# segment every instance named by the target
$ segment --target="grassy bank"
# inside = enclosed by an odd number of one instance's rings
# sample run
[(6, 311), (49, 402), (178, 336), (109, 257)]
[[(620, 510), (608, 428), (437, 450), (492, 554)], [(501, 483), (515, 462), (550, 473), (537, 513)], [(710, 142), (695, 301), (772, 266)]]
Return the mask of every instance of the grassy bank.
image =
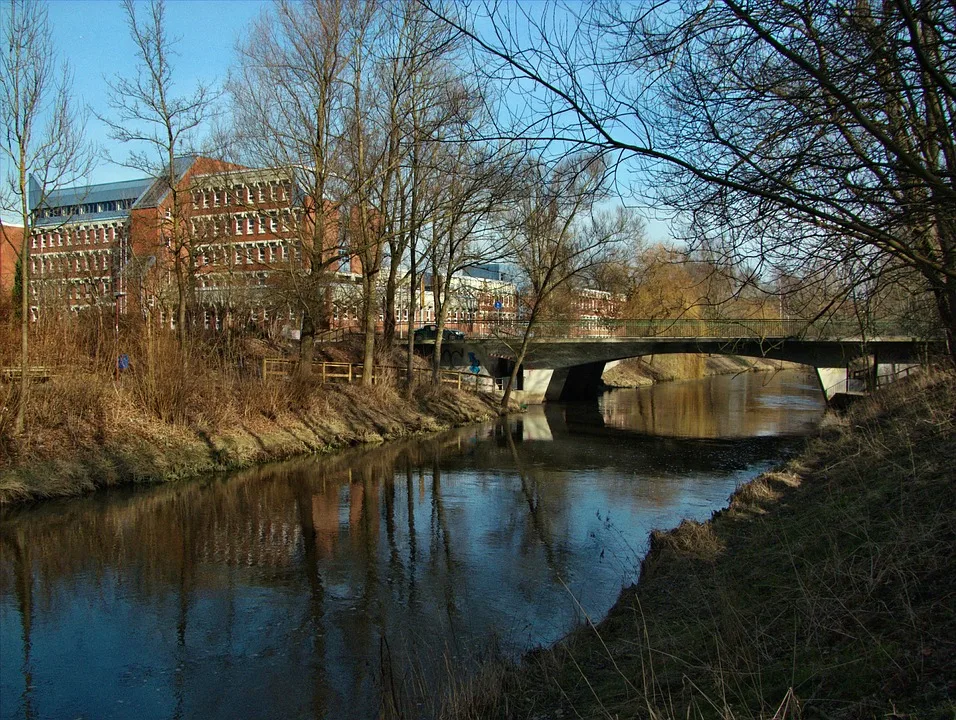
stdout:
[[(478, 421), (497, 415), (497, 399), (421, 385), (408, 398), (401, 383), (387, 380), (370, 388), (344, 384), (324, 385), (308, 380), (264, 382), (254, 375), (262, 353), (277, 354), (277, 348), (252, 348), (244, 341), (232, 347), (197, 346), (184, 358), (172, 339), (153, 340), (154, 361), (150, 370), (136, 366), (115, 382), (108, 366), (96, 361), (57, 363), (57, 373), (47, 381), (34, 383), (28, 399), (28, 433), (14, 436), (9, 411), (15, 386), (1, 386), (0, 409), (0, 504), (80, 494), (120, 483), (148, 483), (177, 480), (306, 453), (326, 452), (350, 445), (376, 442)], [(321, 350), (318, 359), (348, 360), (353, 352), (347, 347)], [(397, 358), (382, 358), (383, 363), (397, 364)], [(44, 347), (38, 348), (37, 357), (44, 358)], [(51, 361), (56, 348), (47, 349)]]
[(556, 648), (531, 653), (519, 667), (490, 663), (479, 677), (455, 689), (442, 715), (457, 718), (587, 718), (676, 717), (765, 718), (953, 718), (956, 711), (956, 481), (956, 376), (936, 375), (902, 383), (854, 407), (846, 417), (832, 419), (797, 459), (737, 490), (728, 508), (703, 524), (685, 522), (672, 532), (655, 533), (637, 585), (624, 591), (606, 621), (579, 629)]

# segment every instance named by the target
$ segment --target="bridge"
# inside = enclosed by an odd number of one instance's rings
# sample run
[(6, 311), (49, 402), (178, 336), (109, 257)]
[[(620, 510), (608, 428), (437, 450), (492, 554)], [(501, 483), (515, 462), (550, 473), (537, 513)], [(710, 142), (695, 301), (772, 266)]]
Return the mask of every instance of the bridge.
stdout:
[[(592, 320), (538, 322), (532, 329), (533, 338), (516, 381), (517, 396), (528, 403), (587, 396), (597, 392), (606, 363), (633, 357), (679, 353), (725, 354), (790, 361), (814, 367), (828, 402), (842, 395), (863, 392), (868, 382), (854, 378), (853, 368), (869, 372), (872, 385), (880, 376), (887, 377), (926, 361), (928, 356), (946, 351), (943, 340), (919, 338), (895, 325), (874, 322), (866, 326), (851, 322), (760, 319), (680, 320), (602, 319)], [(447, 366), (471, 369), (505, 383), (510, 375), (526, 326), (518, 321), (469, 327), (464, 341), (443, 343), (442, 363)]]

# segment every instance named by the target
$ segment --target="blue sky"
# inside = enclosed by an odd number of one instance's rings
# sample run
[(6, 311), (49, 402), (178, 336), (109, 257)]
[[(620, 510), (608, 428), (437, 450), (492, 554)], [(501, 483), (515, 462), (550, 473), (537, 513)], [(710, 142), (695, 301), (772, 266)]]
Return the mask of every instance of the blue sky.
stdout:
[[(78, 103), (108, 114), (108, 96), (107, 79), (118, 74), (132, 74), (135, 70), (134, 51), (121, 4), (113, 0), (52, 0), (48, 5), (50, 21), (59, 58), (71, 65), (74, 75), (73, 91)], [(256, 0), (169, 0), (166, 11), (170, 37), (178, 38), (175, 81), (179, 91), (186, 95), (200, 81), (209, 84), (222, 84), (235, 57), (234, 47), (238, 38), (245, 34), (251, 23), (269, 3)], [(86, 126), (89, 140), (102, 147), (109, 147), (112, 154), (125, 158), (128, 151), (109, 139), (106, 127), (91, 113)], [(137, 177), (134, 171), (101, 161), (90, 178), (93, 183)]]
[[(135, 55), (121, 4), (116, 0), (49, 0), (48, 5), (49, 18), (59, 58), (70, 65), (74, 74), (73, 90), (78, 105), (109, 114), (107, 80), (117, 74), (132, 75), (135, 71)], [(247, 33), (251, 24), (270, 4), (268, 0), (167, 0), (166, 16), (170, 38), (176, 38), (175, 83), (180, 93), (189, 93), (198, 82), (219, 86), (225, 79), (235, 59), (235, 43)], [(86, 127), (88, 139), (101, 148), (108, 148), (113, 158), (122, 159), (128, 155), (129, 150), (111, 140), (104, 125), (91, 112)], [(101, 159), (89, 178), (94, 183), (139, 177), (140, 173), (111, 163)], [(665, 241), (671, 236), (666, 223), (652, 219), (647, 223), (651, 241)], [(142, 10), (147, 11), (147, 4), (143, 1)]]

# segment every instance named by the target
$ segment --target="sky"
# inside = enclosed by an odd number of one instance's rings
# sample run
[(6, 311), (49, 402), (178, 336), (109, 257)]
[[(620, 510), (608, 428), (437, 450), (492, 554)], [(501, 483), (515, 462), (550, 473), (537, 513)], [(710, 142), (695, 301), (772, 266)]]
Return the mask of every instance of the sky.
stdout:
[[(88, 179), (92, 184), (140, 177), (141, 173), (121, 166), (110, 160), (122, 161), (131, 150), (109, 139), (107, 128), (92, 111), (108, 114), (108, 80), (118, 75), (133, 75), (135, 71), (135, 52), (126, 23), (125, 15), (119, 0), (50, 0), (47, 4), (53, 38), (60, 60), (69, 64), (74, 75), (73, 90), (77, 105), (90, 110), (86, 127), (87, 138), (111, 158), (102, 157)], [(167, 0), (166, 17), (170, 38), (176, 38), (175, 83), (180, 93), (189, 94), (199, 81), (214, 86), (221, 86), (235, 60), (235, 45), (248, 31), (253, 21), (270, 6), (269, 0)], [(648, 223), (648, 237), (653, 242), (667, 241), (670, 235), (666, 223), (652, 219)], [(146, 2), (141, 2), (143, 12), (148, 9)]]
[[(116, 0), (51, 0), (48, 5), (49, 19), (59, 59), (68, 63), (74, 73), (73, 92), (78, 105), (108, 114), (108, 79), (120, 74), (131, 75), (135, 72), (134, 49), (120, 2)], [(180, 39), (176, 45), (175, 84), (180, 93), (187, 94), (200, 82), (218, 86), (225, 80), (235, 57), (234, 48), (237, 40), (244, 35), (252, 22), (269, 3), (256, 0), (169, 0), (166, 13), (170, 37)], [(87, 136), (94, 144), (109, 151), (117, 159), (126, 158), (128, 150), (109, 139), (106, 126), (91, 113), (87, 121)], [(137, 177), (141, 174), (100, 159), (89, 180), (96, 183)]]

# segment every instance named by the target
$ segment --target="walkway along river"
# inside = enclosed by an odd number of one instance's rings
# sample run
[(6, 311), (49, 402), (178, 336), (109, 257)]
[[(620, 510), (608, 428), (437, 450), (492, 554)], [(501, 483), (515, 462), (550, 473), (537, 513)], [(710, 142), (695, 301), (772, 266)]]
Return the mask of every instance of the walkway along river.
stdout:
[(384, 676), (437, 687), (449, 666), (462, 672), (491, 648), (511, 656), (557, 640), (588, 614), (595, 620), (607, 612), (623, 584), (634, 582), (650, 529), (672, 527), (684, 517), (703, 519), (725, 502), (735, 487), (776, 462), (816, 425), (824, 406), (812, 377), (782, 372), (773, 376), (750, 374), (606, 393), (598, 402), (537, 408), (525, 415), (432, 437), (318, 459), (302, 459), (226, 476), (136, 490), (127, 489), (3, 512), (0, 529), (0, 718), (321, 718), (374, 717)]

